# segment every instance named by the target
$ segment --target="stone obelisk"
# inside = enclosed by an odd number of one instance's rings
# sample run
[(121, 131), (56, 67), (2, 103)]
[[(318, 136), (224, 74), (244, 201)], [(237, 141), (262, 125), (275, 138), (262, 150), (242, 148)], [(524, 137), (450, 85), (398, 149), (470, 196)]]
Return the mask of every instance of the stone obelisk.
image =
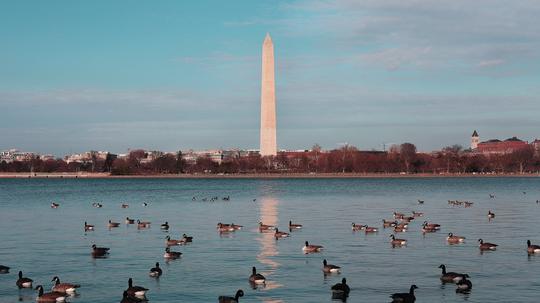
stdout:
[(277, 155), (276, 130), (276, 114), (275, 91), (274, 58), (273, 42), (269, 34), (267, 34), (264, 40), (262, 50), (262, 71), (261, 94), (261, 114), (260, 137), (260, 152), (261, 156)]

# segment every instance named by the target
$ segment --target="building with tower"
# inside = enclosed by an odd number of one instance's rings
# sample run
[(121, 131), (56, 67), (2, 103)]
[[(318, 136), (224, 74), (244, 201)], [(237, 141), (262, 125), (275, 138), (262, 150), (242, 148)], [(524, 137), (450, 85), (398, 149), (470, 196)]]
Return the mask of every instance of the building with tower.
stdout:
[(476, 130), (475, 129), (471, 137), (471, 142), (470, 146), (471, 150), (473, 150), (477, 149), (478, 145), (480, 141), (479, 135), (478, 134)]

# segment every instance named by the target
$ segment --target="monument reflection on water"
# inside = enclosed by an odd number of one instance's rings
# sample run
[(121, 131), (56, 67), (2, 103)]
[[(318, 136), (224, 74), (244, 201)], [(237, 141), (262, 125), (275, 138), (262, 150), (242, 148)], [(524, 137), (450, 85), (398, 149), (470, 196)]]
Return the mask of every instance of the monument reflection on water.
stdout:
[[(261, 272), (267, 279), (264, 287), (269, 290), (278, 288), (284, 286), (272, 279), (272, 275), (282, 265), (272, 258), (279, 254), (276, 243), (277, 242), (274, 236), (274, 232), (261, 232), (257, 238), (257, 240), (260, 244), (260, 251), (257, 256), (257, 260), (265, 267), (261, 268)], [(261, 198), (259, 205), (260, 213), (260, 222), (269, 225), (278, 226), (278, 212), (279, 200), (271, 196), (266, 196)], [(281, 302), (280, 300), (276, 301), (268, 300), (264, 302)]]

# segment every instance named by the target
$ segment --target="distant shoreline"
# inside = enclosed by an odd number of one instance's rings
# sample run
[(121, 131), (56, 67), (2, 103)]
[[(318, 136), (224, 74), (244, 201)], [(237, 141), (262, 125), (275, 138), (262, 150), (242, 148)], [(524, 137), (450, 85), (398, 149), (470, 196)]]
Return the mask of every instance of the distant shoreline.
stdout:
[(155, 174), (133, 175), (112, 175), (108, 173), (0, 173), (0, 179), (26, 179), (30, 178), (45, 179), (105, 179), (207, 179), (283, 179), (292, 178), (305, 179), (344, 178), (461, 178), (486, 178), (509, 177), (540, 177), (540, 173), (514, 174), (511, 173), (507, 174), (436, 174), (428, 173), (408, 174), (390, 173), (392, 174), (378, 173), (369, 173), (365, 174), (355, 173), (269, 173), (229, 174)]

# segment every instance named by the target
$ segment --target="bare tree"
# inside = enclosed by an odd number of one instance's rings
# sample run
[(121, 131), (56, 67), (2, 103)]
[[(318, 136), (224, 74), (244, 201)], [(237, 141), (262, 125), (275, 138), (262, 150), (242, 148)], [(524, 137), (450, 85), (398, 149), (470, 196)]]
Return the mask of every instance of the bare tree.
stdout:
[(511, 158), (513, 162), (517, 163), (519, 168), (519, 174), (523, 174), (524, 170), (524, 166), (525, 168), (529, 163), (533, 161), (534, 153), (534, 148), (530, 145), (527, 146), (519, 149), (510, 154), (510, 158)]
[(183, 173), (184, 171), (185, 165), (185, 161), (183, 158), (183, 156), (182, 151), (179, 150), (176, 155), (176, 173)]
[(443, 158), (445, 159), (446, 165), (446, 172), (449, 173), (451, 172), (451, 168), (454, 168), (456, 171), (461, 166), (460, 159), (460, 154), (463, 149), (464, 148), (460, 145), (456, 144), (455, 145), (444, 147), (442, 150)]
[(416, 159), (416, 154), (417, 150), (415, 145), (411, 143), (404, 143), (400, 145), (399, 152), (400, 157), (404, 164), (406, 169), (406, 170), (407, 175), (410, 171), (410, 169), (411, 163), (415, 161)]
[(322, 149), (320, 145), (316, 143), (312, 146), (311, 150), (313, 154), (314, 158), (315, 165), (315, 172), (318, 172), (319, 168), (319, 159), (321, 152)]

